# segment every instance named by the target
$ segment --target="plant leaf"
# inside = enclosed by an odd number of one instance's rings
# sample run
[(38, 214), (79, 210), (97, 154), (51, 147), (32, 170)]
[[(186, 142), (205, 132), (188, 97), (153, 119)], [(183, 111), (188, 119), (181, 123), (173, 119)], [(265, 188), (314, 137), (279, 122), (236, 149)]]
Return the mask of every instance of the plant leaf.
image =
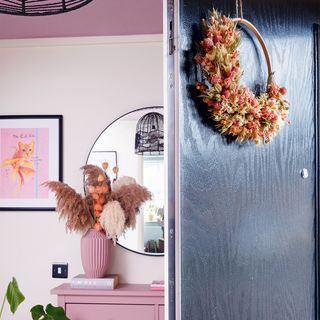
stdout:
[(10, 306), (10, 309), (13, 314), (15, 313), (18, 307), (25, 299), (24, 295), (22, 293), (19, 289), (17, 281), (14, 276), (11, 282), (9, 282), (6, 293), (6, 297), (8, 302)]
[(50, 304), (48, 304), (46, 308), (46, 314), (51, 317), (47, 319), (60, 320), (71, 320), (67, 317), (66, 317), (64, 309), (61, 307), (55, 307)]
[(32, 315), (32, 319), (34, 320), (38, 320), (42, 317), (46, 315), (45, 314), (44, 307), (41, 305), (37, 305), (33, 307), (32, 307), (30, 311)]
[(44, 306), (40, 305), (35, 306), (30, 310), (32, 315), (32, 319), (35, 320), (71, 320), (65, 316), (64, 308), (60, 307), (55, 307), (50, 304), (49, 303), (44, 311)]

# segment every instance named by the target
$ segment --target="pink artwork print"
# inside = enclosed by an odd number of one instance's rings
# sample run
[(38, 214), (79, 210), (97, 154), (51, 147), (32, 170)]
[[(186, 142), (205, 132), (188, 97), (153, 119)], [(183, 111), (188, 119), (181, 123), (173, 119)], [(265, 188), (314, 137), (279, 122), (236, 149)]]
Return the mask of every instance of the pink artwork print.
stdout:
[(49, 179), (49, 150), (48, 145), (49, 129), (45, 128), (2, 128), (0, 131), (0, 162), (1, 166), (0, 175), (0, 198), (6, 199), (15, 198), (23, 199), (36, 198), (48, 198), (48, 191), (41, 184)]

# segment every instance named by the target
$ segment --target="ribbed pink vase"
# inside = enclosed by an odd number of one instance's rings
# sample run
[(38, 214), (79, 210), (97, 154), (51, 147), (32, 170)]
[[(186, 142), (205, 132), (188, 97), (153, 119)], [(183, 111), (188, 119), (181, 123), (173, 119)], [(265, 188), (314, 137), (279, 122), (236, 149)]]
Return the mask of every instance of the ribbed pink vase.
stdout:
[(107, 239), (104, 231), (98, 231), (94, 229), (90, 229), (81, 237), (81, 256), (83, 268), (87, 278), (101, 278), (107, 275), (109, 265), (110, 265), (112, 245), (112, 241)]

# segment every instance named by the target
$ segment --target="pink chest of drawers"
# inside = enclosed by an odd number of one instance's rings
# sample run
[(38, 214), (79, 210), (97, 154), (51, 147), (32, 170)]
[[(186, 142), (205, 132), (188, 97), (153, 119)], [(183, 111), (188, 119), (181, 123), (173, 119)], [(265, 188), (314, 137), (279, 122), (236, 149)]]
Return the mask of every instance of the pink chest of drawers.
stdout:
[(116, 290), (98, 290), (76, 289), (71, 289), (69, 284), (63, 284), (51, 290), (51, 294), (58, 295), (58, 305), (62, 307), (66, 310), (66, 315), (72, 320), (160, 320), (164, 320), (164, 292), (158, 291), (151, 291), (149, 285), (139, 284), (120, 284)]

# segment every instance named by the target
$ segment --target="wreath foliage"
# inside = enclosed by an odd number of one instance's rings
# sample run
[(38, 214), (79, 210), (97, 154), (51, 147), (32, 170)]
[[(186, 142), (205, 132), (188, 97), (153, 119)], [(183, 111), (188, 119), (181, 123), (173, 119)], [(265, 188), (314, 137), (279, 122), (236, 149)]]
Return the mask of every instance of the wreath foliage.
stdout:
[(268, 83), (266, 91), (257, 96), (248, 88), (239, 82), (243, 73), (241, 69), (238, 47), (241, 39), (241, 33), (236, 27), (237, 23), (213, 9), (210, 13), (209, 21), (203, 19), (203, 32), (204, 36), (200, 44), (200, 51), (195, 57), (195, 61), (200, 65), (205, 81), (196, 83), (196, 87), (200, 93), (200, 97), (207, 106), (209, 118), (213, 120), (215, 126), (222, 135), (234, 136), (238, 142), (242, 143), (247, 140), (252, 140), (256, 143), (269, 143), (274, 136), (278, 133), (280, 127), (286, 120), (289, 108), (289, 104), (283, 97), (286, 93), (286, 88), (280, 86), (273, 82), (272, 75), (269, 75)]

